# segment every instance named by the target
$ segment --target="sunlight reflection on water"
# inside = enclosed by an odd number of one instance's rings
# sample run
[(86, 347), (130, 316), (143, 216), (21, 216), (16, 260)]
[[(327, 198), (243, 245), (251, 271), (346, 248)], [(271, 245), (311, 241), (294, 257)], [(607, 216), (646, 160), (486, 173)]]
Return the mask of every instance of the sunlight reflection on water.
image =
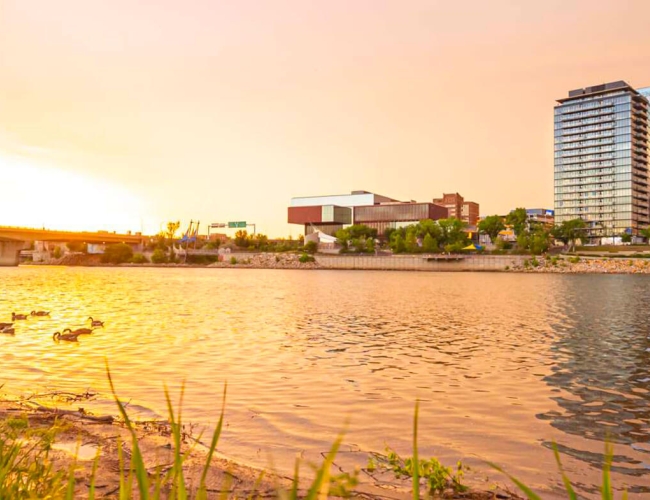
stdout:
[[(105, 377), (104, 358), (109, 360), (119, 393), (143, 419), (165, 415), (163, 383), (176, 394), (185, 379), (184, 419), (207, 425), (217, 420), (223, 383), (228, 380), (227, 424), (221, 451), (249, 463), (266, 466), (270, 452), (277, 468), (288, 471), (298, 450), (315, 459), (333, 440), (348, 419), (347, 450), (382, 451), (386, 443), (400, 452), (409, 452), (414, 399), (421, 398), (422, 453), (432, 453), (449, 462), (462, 458), (484, 475), (482, 460), (495, 461), (536, 487), (559, 484), (549, 443), (558, 442), (568, 474), (581, 484), (582, 491), (593, 494), (606, 435), (616, 443), (615, 483), (640, 493), (648, 490), (650, 457), (649, 318), (643, 298), (650, 296), (650, 282), (643, 277), (486, 274), (198, 269), (22, 268), (0, 268), (0, 321), (6, 321), (13, 311), (52, 310), (51, 316), (17, 323), (15, 337), (0, 337), (4, 390), (16, 393), (41, 390), (98, 391), (104, 396), (94, 403), (98, 410), (114, 413)], [(53, 343), (52, 332), (88, 325), (88, 315), (105, 321), (107, 326), (75, 343)], [(340, 460), (365, 465), (363, 453), (343, 453)]]

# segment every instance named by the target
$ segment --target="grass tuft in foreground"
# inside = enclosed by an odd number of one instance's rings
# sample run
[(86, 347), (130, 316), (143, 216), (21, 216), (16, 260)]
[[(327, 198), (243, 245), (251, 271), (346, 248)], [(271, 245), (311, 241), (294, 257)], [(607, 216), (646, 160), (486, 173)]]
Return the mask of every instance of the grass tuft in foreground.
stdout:
[(41, 499), (58, 498), (73, 498), (65, 493), (69, 486), (65, 471), (56, 471), (50, 458), (51, 447), (60, 427), (56, 425), (46, 430), (38, 429), (30, 429), (28, 420), (24, 418), (8, 418), (0, 423), (0, 498), (13, 499), (37, 498)]
[(441, 495), (447, 490), (451, 490), (455, 493), (465, 492), (468, 488), (462, 484), (462, 480), (465, 468), (459, 460), (455, 471), (450, 467), (446, 467), (436, 458), (420, 459), (418, 448), (418, 434), (419, 400), (415, 406), (413, 426), (413, 455), (409, 457), (402, 457), (393, 450), (387, 446), (385, 456), (374, 455), (370, 457), (367, 469), (371, 472), (375, 470), (383, 470), (392, 472), (398, 478), (404, 477), (412, 479), (412, 490), (414, 499), (420, 499), (420, 481), (425, 480), (427, 487), (426, 496)]

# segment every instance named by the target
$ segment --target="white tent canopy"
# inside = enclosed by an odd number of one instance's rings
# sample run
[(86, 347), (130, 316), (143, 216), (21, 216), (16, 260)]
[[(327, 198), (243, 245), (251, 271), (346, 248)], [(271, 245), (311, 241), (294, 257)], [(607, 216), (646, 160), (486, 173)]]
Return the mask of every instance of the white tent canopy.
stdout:
[(320, 230), (317, 230), (312, 233), (306, 236), (304, 240), (306, 242), (310, 241), (314, 241), (317, 243), (336, 243), (337, 239), (336, 237), (328, 235)]

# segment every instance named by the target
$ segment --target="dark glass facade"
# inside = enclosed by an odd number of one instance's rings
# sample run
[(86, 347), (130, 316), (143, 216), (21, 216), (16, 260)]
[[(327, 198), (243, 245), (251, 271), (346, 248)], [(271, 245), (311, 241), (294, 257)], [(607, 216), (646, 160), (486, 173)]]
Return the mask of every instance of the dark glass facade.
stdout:
[(402, 203), (398, 204), (387, 204), (356, 207), (353, 214), (355, 224), (364, 224), (376, 222), (417, 222), (421, 220), (428, 219), (436, 220), (442, 218), (446, 218), (448, 213), (447, 208), (431, 203)]
[(643, 95), (624, 82), (616, 82), (572, 91), (568, 98), (559, 100), (555, 110), (555, 221), (558, 225), (567, 220), (581, 218), (588, 223), (587, 235), (592, 241), (599, 238), (617, 236), (625, 232), (635, 235), (650, 223), (649, 213), (648, 136), (649, 102)]

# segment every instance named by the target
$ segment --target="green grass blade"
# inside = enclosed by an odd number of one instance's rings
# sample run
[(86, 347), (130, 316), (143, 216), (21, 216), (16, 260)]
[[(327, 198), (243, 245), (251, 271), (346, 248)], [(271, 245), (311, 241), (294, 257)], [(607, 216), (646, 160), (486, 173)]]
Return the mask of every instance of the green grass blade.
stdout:
[[(182, 467), (184, 457), (181, 451), (182, 440), (181, 431), (181, 423), (180, 419), (181, 415), (179, 408), (178, 420), (175, 417), (168, 388), (165, 385), (165, 396), (172, 428), (172, 434), (174, 441), (174, 452), (173, 481), (172, 490), (176, 493), (171, 496), (174, 498), (178, 498), (178, 500), (187, 500), (187, 494)], [(181, 388), (180, 400), (182, 405), (184, 389), (184, 383)]]
[(326, 500), (329, 492), (331, 472), (331, 467), (342, 442), (343, 438), (343, 433), (341, 433), (334, 442), (323, 463), (317, 472), (317, 474), (306, 496), (306, 500)]
[(69, 474), (66, 492), (65, 499), (68, 500), (74, 500), (75, 486), (75, 471), (77, 463), (77, 459), (79, 446), (78, 444), (74, 459), (71, 464), (69, 470)]
[(253, 500), (261, 485), (264, 478), (266, 474), (266, 471), (262, 470), (256, 480), (254, 484), (251, 492), (249, 498), (249, 500)]
[(106, 371), (111, 391), (116, 402), (120, 413), (131, 435), (133, 447), (132, 458), (135, 465), (136, 475), (141, 500), (149, 500), (149, 482), (148, 477), (139, 446), (136, 433), (132, 423), (129, 418), (123, 405), (119, 399), (116, 392), (110, 371), (108, 360), (105, 358)]
[(298, 500), (299, 485), (300, 465), (300, 459), (297, 455), (294, 468), (294, 474), (293, 479), (292, 486), (289, 498), (292, 500)]
[(419, 407), (419, 400), (416, 400), (413, 425), (413, 472), (412, 476), (413, 492), (413, 500), (419, 500), (420, 496), (419, 460), (418, 451), (418, 429)]
[(219, 497), (219, 500), (227, 500), (229, 496), (231, 487), (233, 480), (233, 476), (229, 471), (225, 471), (222, 485)]
[(606, 440), (605, 447), (605, 454), (604, 458), (603, 471), (602, 498), (604, 500), (613, 500), (613, 494), (611, 482), (611, 466), (613, 459), (613, 447), (612, 443), (608, 440)]
[(226, 397), (227, 391), (227, 383), (224, 385), (221, 409), (219, 420), (213, 435), (205, 465), (201, 477), (199, 490), (203, 492), (206, 488), (206, 484), (205, 484), (208, 472), (211, 464), (212, 458), (216, 449), (222, 430), (225, 412)]
[(124, 470), (124, 459), (123, 452), (122, 441), (118, 436), (117, 441), (118, 462), (119, 480), (119, 500), (127, 500), (131, 495), (130, 491), (127, 491), (126, 485), (123, 472)]
[(89, 491), (88, 496), (88, 500), (94, 500), (95, 494), (96, 477), (99, 460), (101, 451), (99, 447), (98, 447), (96, 455), (93, 462), (92, 472), (91, 473)]
[(489, 466), (500, 472), (508, 477), (526, 496), (530, 500), (541, 500), (541, 497), (534, 493), (530, 488), (513, 476), (503, 470), (502, 468), (495, 464), (490, 462), (487, 462)]
[(564, 471), (562, 466), (558, 449), (556, 443), (553, 443), (553, 450), (557, 465), (561, 473), (564, 484), (568, 495), (570, 500), (578, 500), (577, 494), (575, 492), (572, 486), (570, 481), (566, 475)]

